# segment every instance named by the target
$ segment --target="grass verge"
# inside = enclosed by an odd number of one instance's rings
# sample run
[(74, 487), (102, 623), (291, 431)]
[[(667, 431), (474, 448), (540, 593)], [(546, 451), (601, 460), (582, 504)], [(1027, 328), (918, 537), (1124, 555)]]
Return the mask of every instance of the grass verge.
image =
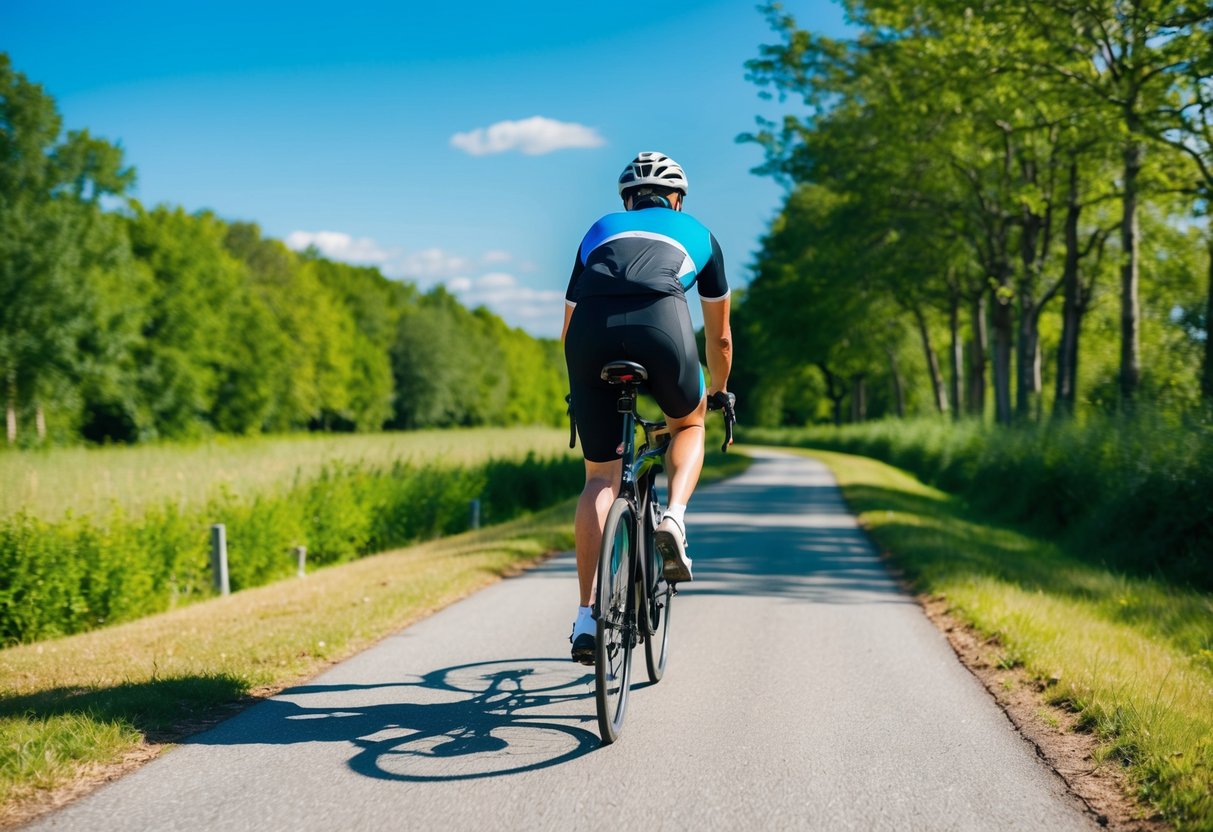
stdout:
[(1181, 830), (1213, 830), (1213, 597), (1153, 580), (1120, 575), (1012, 526), (994, 524), (953, 496), (924, 485), (906, 473), (874, 460), (835, 453), (810, 451), (834, 470), (848, 502), (881, 549), (888, 553), (918, 591), (945, 600), (949, 613), (996, 643), (1001, 666), (1022, 668), (1034, 681), (1047, 702), (1075, 713), (1077, 730), (1090, 732), (1099, 739), (1098, 764), (1123, 766), (1140, 797)]
[[(550, 553), (572, 548), (573, 500), (504, 524), (318, 570), (304, 579), (291, 579), (92, 632), (0, 650), (0, 826), (10, 826), (56, 806), (153, 757), (162, 746), (214, 723), (253, 701), (308, 678), (387, 635)], [(709, 453), (701, 481), (708, 482), (742, 472), (750, 462), (743, 455)]]

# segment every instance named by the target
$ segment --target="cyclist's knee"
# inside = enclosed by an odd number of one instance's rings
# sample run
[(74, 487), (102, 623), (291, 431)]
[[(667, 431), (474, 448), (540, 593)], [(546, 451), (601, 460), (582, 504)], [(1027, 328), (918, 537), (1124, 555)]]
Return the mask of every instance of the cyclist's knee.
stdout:
[(600, 490), (607, 488), (613, 489), (617, 486), (621, 472), (621, 460), (614, 460), (606, 462), (596, 462), (586, 459), (585, 463), (586, 475), (586, 489), (594, 487)]
[(667, 424), (672, 434), (676, 435), (682, 431), (691, 428), (697, 428), (701, 430), (704, 428), (706, 412), (706, 398), (702, 398), (695, 409), (685, 416), (680, 418), (667, 418)]

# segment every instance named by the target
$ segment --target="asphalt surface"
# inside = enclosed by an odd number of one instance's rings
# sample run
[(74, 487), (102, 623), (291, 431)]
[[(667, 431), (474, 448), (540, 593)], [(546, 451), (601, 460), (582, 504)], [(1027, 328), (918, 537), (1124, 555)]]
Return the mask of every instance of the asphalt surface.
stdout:
[(623, 736), (609, 748), (597, 741), (591, 670), (568, 662), (568, 635), (576, 605), (575, 565), (568, 554), (500, 583), (388, 638), (372, 649), (192, 739), (118, 782), (33, 824), (30, 829), (81, 830), (620, 829), (1091, 830), (1096, 824), (1016, 731), (913, 601), (898, 590), (848, 513), (827, 469), (813, 461), (761, 451), (749, 473), (698, 492), (687, 515), (697, 579), (678, 596), (673, 610), (670, 665), (661, 684), (648, 686), (641, 657)]

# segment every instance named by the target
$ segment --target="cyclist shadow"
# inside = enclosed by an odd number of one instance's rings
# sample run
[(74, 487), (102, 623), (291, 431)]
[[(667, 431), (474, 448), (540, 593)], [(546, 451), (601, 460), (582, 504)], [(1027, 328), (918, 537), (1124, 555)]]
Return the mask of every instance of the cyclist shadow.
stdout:
[(355, 684), (307, 685), (291, 688), (209, 732), (191, 738), (187, 743), (213, 745), (327, 743), (348, 743), (355, 751), (348, 763), (351, 770), (372, 778), (408, 781), (447, 781), (476, 779), (523, 773), (568, 762), (600, 746), (598, 735), (580, 726), (594, 721), (593, 709), (584, 707), (593, 696), (592, 674), (565, 659), (516, 659), (457, 665), (401, 681), (364, 685)]

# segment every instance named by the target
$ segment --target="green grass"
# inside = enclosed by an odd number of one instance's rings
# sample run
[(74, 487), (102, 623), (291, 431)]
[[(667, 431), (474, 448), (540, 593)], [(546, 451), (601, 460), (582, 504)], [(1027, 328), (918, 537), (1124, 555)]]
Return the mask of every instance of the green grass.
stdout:
[(1213, 422), (1196, 414), (1181, 416), (1142, 409), (1131, 416), (1101, 416), (1075, 421), (1002, 427), (971, 420), (955, 423), (941, 419), (889, 420), (843, 426), (746, 430), (745, 441), (823, 449), (875, 458), (913, 473), (924, 482), (957, 494), (992, 517), (1026, 524), (1045, 537), (1063, 536), (1071, 552), (1095, 563), (1213, 591), (1213, 463)]
[[(89, 778), (90, 772), (147, 754), (148, 743), (171, 741), (249, 701), (310, 677), (332, 663), (356, 653), (386, 635), (551, 552), (572, 548), (573, 499), (556, 506), (504, 524), (318, 570), (304, 579), (291, 579), (87, 633), (0, 650), (0, 827), (21, 818), (50, 796)], [(708, 482), (743, 471), (750, 461), (737, 453), (726, 455), (709, 452), (702, 481)]]
[(63, 448), (40, 451), (0, 450), (0, 518), (24, 509), (43, 520), (54, 520), (66, 513), (100, 515), (119, 507), (130, 516), (172, 501), (178, 510), (202, 506), (222, 489), (238, 498), (264, 494), (316, 476), (322, 468), (335, 462), (387, 467), (397, 461), (420, 463), (439, 462), (456, 466), (482, 462), (490, 458), (523, 458), (530, 451), (546, 457), (567, 450), (567, 430), (543, 427), (436, 430), (374, 434), (315, 434), (246, 438), (218, 437), (199, 443), (168, 443), (133, 447)]
[(926, 485), (902, 471), (873, 460), (829, 452), (810, 451), (833, 469), (848, 501), (879, 546), (890, 554), (919, 591), (945, 597), (953, 613), (982, 633), (996, 638), (1006, 666), (1021, 666), (1046, 686), (1046, 700), (1077, 712), (1080, 729), (1092, 731), (1101, 739), (1103, 764), (1125, 766), (1141, 797), (1183, 830), (1213, 830), (1213, 596), (1147, 578), (1127, 576), (1093, 564), (1089, 553), (1075, 553), (1012, 525), (999, 524), (954, 497)]

